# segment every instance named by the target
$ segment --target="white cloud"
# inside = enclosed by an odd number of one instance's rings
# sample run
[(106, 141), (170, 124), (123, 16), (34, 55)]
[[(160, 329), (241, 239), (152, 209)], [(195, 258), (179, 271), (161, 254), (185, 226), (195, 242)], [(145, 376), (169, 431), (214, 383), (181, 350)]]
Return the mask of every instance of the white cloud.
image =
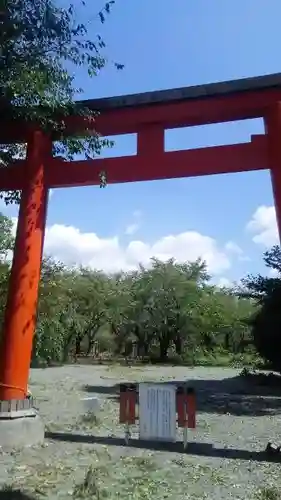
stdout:
[(258, 244), (265, 246), (266, 248), (270, 248), (274, 245), (279, 243), (278, 231), (277, 226), (275, 209), (274, 206), (260, 206), (255, 212), (246, 227), (247, 231), (251, 232), (253, 235), (253, 241)]
[(225, 277), (220, 277), (217, 282), (216, 285), (218, 288), (229, 288), (233, 287), (234, 283), (232, 281)]
[(139, 210), (135, 210), (132, 215), (133, 215), (133, 222), (126, 227), (125, 232), (126, 235), (131, 236), (135, 234), (139, 229), (141, 224), (142, 212)]
[(270, 269), (268, 272), (268, 276), (272, 278), (275, 278), (280, 276), (280, 273), (275, 269)]
[[(131, 240), (128, 244), (122, 245), (118, 236), (106, 238), (100, 238), (95, 232), (81, 232), (77, 227), (55, 224), (46, 228), (44, 250), (45, 254), (50, 255), (68, 265), (82, 265), (111, 272), (122, 270), (126, 271), (136, 269), (141, 262), (145, 266), (149, 265), (152, 256), (164, 261), (174, 257), (177, 262), (193, 261), (200, 257), (206, 261), (210, 272), (217, 275), (231, 267), (230, 259), (224, 251), (220, 249), (214, 239), (194, 231), (185, 232), (160, 238), (151, 244), (140, 240)], [(13, 233), (16, 233), (17, 218), (13, 216)]]
[(140, 219), (142, 216), (142, 212), (139, 210), (135, 210), (133, 213), (133, 217), (136, 219)]
[[(150, 264), (150, 258), (155, 257), (164, 261), (173, 258), (178, 262), (192, 261), (200, 257), (207, 262), (209, 272), (218, 276), (223, 273), (231, 267), (231, 262), (229, 254), (224, 248), (220, 248), (216, 241), (212, 238), (194, 231), (190, 231), (164, 236), (152, 242), (144, 241), (131, 237), (129, 242), (123, 243), (117, 235), (103, 239), (93, 232), (82, 232), (78, 227), (55, 224), (46, 228), (44, 250), (45, 254), (50, 255), (68, 265), (82, 265), (111, 272), (122, 270), (126, 271), (136, 269), (140, 263), (146, 266)], [(16, 231), (17, 218), (13, 216), (13, 231)], [(134, 216), (135, 220), (141, 218), (142, 214), (138, 211)]]
[(251, 261), (251, 258), (249, 256), (245, 255), (240, 255), (242, 256), (239, 256), (238, 260), (242, 262), (247, 262)]
[(125, 245), (121, 244), (120, 239), (116, 236), (109, 238), (100, 238), (94, 233), (84, 233), (75, 227), (56, 224), (47, 228), (45, 238), (45, 253), (51, 255), (67, 264), (78, 264), (101, 269), (109, 272), (122, 269), (127, 270), (136, 269), (139, 263), (148, 265), (151, 257), (155, 257), (164, 261), (173, 257), (179, 262), (194, 260), (200, 257), (207, 262), (210, 272), (218, 274), (230, 268), (231, 264), (229, 259), (225, 252), (219, 249), (215, 240), (196, 232), (187, 232), (163, 237), (151, 244), (140, 240), (133, 240)]
[(233, 254), (240, 256), (243, 254), (243, 250), (234, 242), (232, 241), (230, 241), (225, 244), (225, 250)]
[(125, 231), (126, 236), (127, 235), (131, 235), (135, 234), (138, 230), (139, 228), (139, 224), (135, 223), (128, 225)]
[(247, 256), (239, 245), (232, 241), (228, 241), (225, 245), (225, 251), (229, 254), (238, 259), (238, 261), (250, 261), (251, 259)]

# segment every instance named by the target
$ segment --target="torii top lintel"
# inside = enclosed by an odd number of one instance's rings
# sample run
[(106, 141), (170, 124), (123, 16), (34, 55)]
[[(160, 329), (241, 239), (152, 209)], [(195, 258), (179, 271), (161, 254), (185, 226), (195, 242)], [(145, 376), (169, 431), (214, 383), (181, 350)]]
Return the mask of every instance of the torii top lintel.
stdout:
[[(67, 162), (59, 158), (48, 158), (44, 176), (49, 188), (92, 185), (100, 183), (100, 172), (105, 170), (108, 183), (116, 183), (175, 178), (258, 170), (271, 168), (268, 152), (268, 144), (266, 135), (253, 136), (249, 143), (237, 144), (179, 151), (165, 151), (164, 134), (165, 129), (263, 117), (267, 117), (276, 104), (281, 103), (281, 73), (279, 74), (170, 90), (164, 90), (140, 94), (83, 101), (83, 105), (101, 112), (95, 121), (87, 124), (81, 116), (66, 118), (67, 134), (77, 133), (84, 134), (86, 127), (95, 129), (104, 136), (133, 133), (137, 134), (137, 151), (133, 156), (126, 156)], [(18, 161), (6, 169), (0, 169), (0, 190), (9, 190), (22, 189), (28, 181), (26, 161)], [(1, 131), (1, 139), (4, 134), (13, 134), (13, 140), (21, 134), (21, 141), (28, 132), (14, 124), (13, 128), (3, 127)]]
[[(281, 73), (230, 81), (165, 90), (155, 91), (129, 95), (80, 101), (82, 105), (101, 113), (90, 125), (80, 117), (70, 117), (66, 119), (68, 134), (82, 132), (87, 128), (91, 127), (106, 136), (124, 134), (136, 133), (146, 127), (158, 125), (163, 129), (200, 125), (263, 117), (269, 107), (277, 101), (281, 101)], [(26, 141), (26, 131), (23, 126), (14, 123), (11, 127), (6, 123), (1, 132), (2, 142)]]
[(153, 104), (169, 104), (181, 101), (228, 96), (243, 92), (275, 89), (277, 88), (281, 89), (281, 73), (241, 79), (208, 84), (177, 88), (164, 90), (152, 91), (142, 93), (103, 98), (81, 101), (85, 105), (93, 109), (97, 109), (102, 111), (107, 110), (122, 108), (147, 106)]
[(165, 129), (239, 120), (263, 117), (269, 107), (277, 101), (281, 100), (281, 73), (276, 74), (210, 84), (166, 90), (148, 92), (137, 94), (83, 101), (81, 102), (91, 109), (100, 111), (101, 115), (97, 119), (96, 125), (98, 130), (105, 135), (127, 134), (136, 132), (146, 126), (159, 124)]

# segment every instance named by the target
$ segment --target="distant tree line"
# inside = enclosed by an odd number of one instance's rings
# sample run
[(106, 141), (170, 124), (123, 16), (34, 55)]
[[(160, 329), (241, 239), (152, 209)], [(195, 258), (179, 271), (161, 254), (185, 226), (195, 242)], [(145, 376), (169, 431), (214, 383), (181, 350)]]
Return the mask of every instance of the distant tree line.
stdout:
[[(33, 349), (33, 363), (39, 365), (69, 362), (80, 356), (92, 356), (94, 344), (98, 341), (100, 354), (105, 356), (126, 357), (135, 356), (144, 361), (215, 365), (248, 364), (256, 362), (260, 357), (279, 371), (281, 366), (279, 353), (281, 317), (280, 311), (281, 295), (281, 281), (279, 277), (273, 278), (259, 276), (249, 276), (244, 279), (239, 290), (217, 287), (212, 284), (204, 262), (200, 260), (179, 264), (172, 260), (165, 263), (152, 258), (149, 268), (140, 267), (135, 272), (108, 274), (86, 268), (70, 269), (50, 258), (44, 258), (42, 267), (37, 327)], [(1, 214), (0, 219), (0, 319), (3, 319), (10, 268), (7, 259), (8, 252), (13, 249), (12, 221)], [(279, 247), (275, 247), (264, 255), (266, 265), (281, 274), (281, 252)]]

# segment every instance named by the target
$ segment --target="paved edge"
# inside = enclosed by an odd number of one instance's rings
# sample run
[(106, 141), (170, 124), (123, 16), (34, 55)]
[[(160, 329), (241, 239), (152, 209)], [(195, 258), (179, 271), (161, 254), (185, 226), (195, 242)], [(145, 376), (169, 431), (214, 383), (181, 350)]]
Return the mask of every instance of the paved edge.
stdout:
[(44, 442), (45, 428), (43, 421), (37, 413), (36, 415), (16, 418), (4, 419), (0, 419), (0, 448), (4, 449), (23, 448), (29, 446), (39, 445)]

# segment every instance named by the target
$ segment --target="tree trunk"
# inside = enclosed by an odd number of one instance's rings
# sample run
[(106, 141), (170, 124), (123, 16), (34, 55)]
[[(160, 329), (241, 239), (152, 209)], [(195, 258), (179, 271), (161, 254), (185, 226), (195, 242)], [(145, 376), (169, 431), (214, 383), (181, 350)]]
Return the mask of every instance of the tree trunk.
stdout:
[(180, 336), (180, 334), (177, 334), (176, 338), (175, 338), (174, 342), (176, 353), (177, 355), (181, 356), (182, 352), (182, 340)]
[(93, 333), (92, 331), (89, 335), (88, 333), (88, 347), (86, 352), (86, 356), (92, 355), (96, 355), (96, 351), (95, 354), (93, 353), (95, 342), (96, 342), (95, 339), (97, 331), (97, 330)]
[(224, 348), (225, 346), (226, 351), (229, 351), (230, 349), (230, 334), (228, 331), (225, 335)]
[(75, 329), (74, 331), (71, 327), (70, 332), (64, 345), (63, 352), (63, 362), (67, 362), (69, 359), (72, 351), (72, 356), (73, 354), (72, 347), (73, 349), (73, 341), (75, 334)]
[(75, 361), (77, 361), (77, 359), (81, 354), (81, 347), (82, 337), (78, 335), (76, 338), (75, 343)]
[(169, 339), (168, 341), (167, 337), (162, 337), (159, 342), (160, 344), (160, 361), (166, 361), (168, 357)]
[(142, 341), (138, 340), (137, 347), (137, 355), (138, 357), (143, 359), (148, 357), (149, 355), (149, 345), (147, 342), (143, 342), (143, 339)]

